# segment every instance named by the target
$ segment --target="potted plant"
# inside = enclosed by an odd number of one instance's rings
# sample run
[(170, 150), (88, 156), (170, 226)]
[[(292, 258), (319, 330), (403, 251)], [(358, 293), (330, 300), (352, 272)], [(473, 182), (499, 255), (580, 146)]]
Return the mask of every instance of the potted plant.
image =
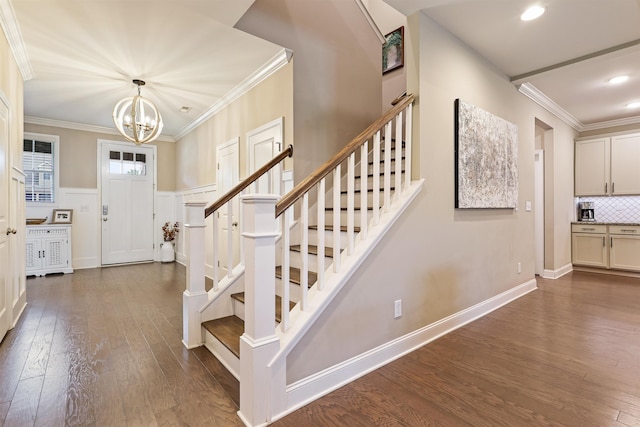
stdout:
[(164, 241), (161, 245), (161, 262), (173, 262), (175, 259), (175, 251), (173, 242), (176, 237), (176, 235), (179, 231), (179, 223), (175, 222), (172, 226), (169, 222), (165, 222), (162, 228)]

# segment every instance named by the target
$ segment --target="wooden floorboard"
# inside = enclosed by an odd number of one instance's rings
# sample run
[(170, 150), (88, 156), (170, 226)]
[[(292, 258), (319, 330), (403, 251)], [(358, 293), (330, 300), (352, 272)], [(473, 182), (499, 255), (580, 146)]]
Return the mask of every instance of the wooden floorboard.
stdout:
[[(556, 280), (539, 280), (539, 289), (345, 386), (274, 423), (279, 426), (640, 426), (640, 279), (575, 272)], [(187, 425), (242, 426), (236, 414), (239, 402), (239, 384), (204, 347), (187, 351), (181, 343), (182, 310), (185, 270), (180, 264), (150, 264), (78, 271), (72, 274), (27, 280), (28, 306), (19, 322), (0, 344), (0, 426), (80, 426)]]
[(575, 272), (556, 280), (538, 279), (539, 290), (531, 293), (353, 382), (277, 421), (272, 425), (280, 427), (316, 425), (347, 426), (588, 426), (640, 426), (640, 279)]

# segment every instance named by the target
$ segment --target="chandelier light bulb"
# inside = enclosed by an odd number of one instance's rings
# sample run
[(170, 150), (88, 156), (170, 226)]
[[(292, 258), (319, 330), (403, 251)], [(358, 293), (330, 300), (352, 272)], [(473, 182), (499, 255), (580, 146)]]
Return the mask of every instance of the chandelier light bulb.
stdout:
[(541, 16), (545, 12), (545, 8), (541, 6), (537, 5), (536, 5), (529, 7), (520, 17), (522, 21), (530, 21), (536, 19)]
[[(138, 86), (138, 94), (130, 98), (125, 98), (118, 102), (114, 108), (113, 115), (113, 119), (117, 129), (128, 141), (133, 142), (138, 145), (155, 140), (161, 133), (163, 126), (163, 122), (160, 114), (156, 106), (150, 101), (142, 97), (140, 93), (141, 86), (146, 85), (144, 81), (136, 79), (132, 82)], [(152, 112), (152, 116), (145, 114), (145, 110)]]

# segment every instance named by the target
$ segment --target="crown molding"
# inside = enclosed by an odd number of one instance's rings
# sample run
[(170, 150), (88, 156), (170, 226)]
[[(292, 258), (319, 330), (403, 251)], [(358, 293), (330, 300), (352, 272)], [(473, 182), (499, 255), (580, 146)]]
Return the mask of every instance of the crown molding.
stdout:
[(176, 141), (183, 137), (236, 100), (290, 62), (293, 55), (291, 50), (283, 48), (280, 52), (267, 62), (214, 104), (201, 115), (188, 124), (173, 137)]
[(612, 120), (589, 124), (584, 125), (580, 131), (588, 131), (604, 129), (622, 126), (633, 125), (640, 124), (640, 116)]
[[(41, 118), (30, 116), (24, 116), (24, 123), (29, 124), (55, 127), (74, 130), (114, 135), (120, 136), (121, 135), (116, 129), (107, 127), (79, 123), (49, 119)], [(160, 135), (156, 140), (168, 142), (175, 142), (175, 139), (166, 135)]]
[(518, 91), (528, 97), (548, 111), (550, 112), (573, 128), (578, 131), (583, 131), (584, 125), (579, 120), (565, 110), (530, 83), (526, 82), (517, 86)]
[(31, 80), (34, 76), (33, 71), (16, 17), (12, 6), (9, 0), (0, 0), (0, 23), (17, 64), (24, 81)]

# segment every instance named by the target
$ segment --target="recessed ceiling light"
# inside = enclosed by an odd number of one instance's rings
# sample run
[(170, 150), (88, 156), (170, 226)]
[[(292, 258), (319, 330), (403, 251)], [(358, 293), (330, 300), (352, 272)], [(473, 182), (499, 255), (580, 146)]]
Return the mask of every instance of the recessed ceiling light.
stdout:
[(627, 104), (627, 108), (633, 109), (636, 108), (640, 108), (640, 101), (636, 102), (634, 102)]
[(533, 20), (541, 16), (545, 12), (545, 8), (541, 6), (537, 5), (529, 7), (521, 16), (520, 19), (524, 21), (528, 21)]
[(624, 82), (628, 80), (629, 78), (629, 76), (625, 75), (619, 75), (621, 76), (617, 76), (610, 79), (607, 81), (611, 84), (619, 84)]

